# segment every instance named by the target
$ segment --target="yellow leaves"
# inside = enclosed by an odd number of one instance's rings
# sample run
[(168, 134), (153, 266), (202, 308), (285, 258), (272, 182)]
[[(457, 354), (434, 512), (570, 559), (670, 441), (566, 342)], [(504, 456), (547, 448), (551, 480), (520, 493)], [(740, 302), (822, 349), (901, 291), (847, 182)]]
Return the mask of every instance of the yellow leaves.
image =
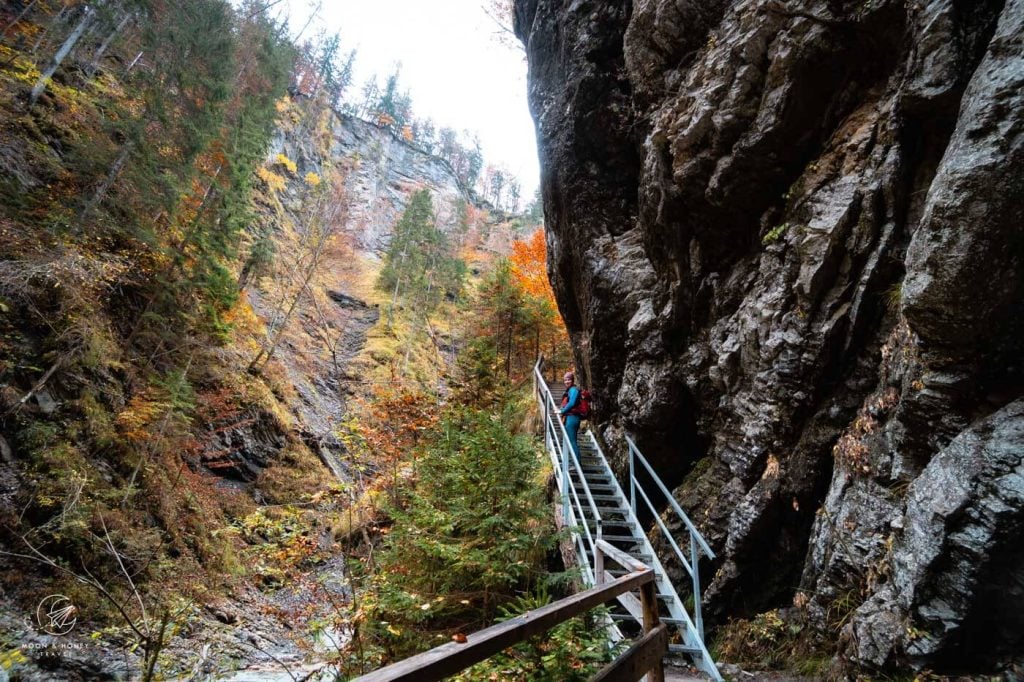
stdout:
[(259, 168), (257, 171), (257, 176), (273, 191), (278, 192), (283, 191), (286, 187), (286, 180), (281, 176), (265, 168)]
[(26, 662), (27, 660), (26, 656), (22, 653), (20, 649), (16, 648), (0, 654), (0, 669), (9, 670), (14, 666)]
[(278, 153), (275, 158), (275, 163), (287, 170), (291, 174), (295, 174), (297, 171), (297, 164), (282, 153)]
[(146, 428), (165, 412), (168, 407), (166, 403), (156, 400), (151, 392), (146, 391), (141, 394), (134, 396), (127, 407), (117, 415), (116, 422), (123, 436), (132, 442), (142, 442), (150, 439), (151, 435)]
[(404, 140), (408, 142), (412, 142), (414, 140), (414, 136), (412, 128), (410, 125), (404, 125), (402, 129), (401, 134)]
[(309, 172), (305, 175), (304, 179), (307, 184), (313, 187), (316, 187), (320, 185), (322, 181), (320, 177), (317, 173)]
[(222, 321), (233, 328), (237, 328), (243, 331), (252, 332), (260, 329), (262, 321), (255, 313), (251, 305), (244, 298), (240, 298), (236, 304), (224, 312), (221, 317)]

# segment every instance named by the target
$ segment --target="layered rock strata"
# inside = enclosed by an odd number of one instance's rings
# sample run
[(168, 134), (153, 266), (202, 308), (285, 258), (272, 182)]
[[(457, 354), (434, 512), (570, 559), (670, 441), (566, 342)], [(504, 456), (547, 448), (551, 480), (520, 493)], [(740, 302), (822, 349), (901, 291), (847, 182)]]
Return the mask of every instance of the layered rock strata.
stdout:
[(552, 282), (586, 380), (594, 389), (606, 439), (617, 452), (623, 431), (633, 434), (713, 544), (719, 559), (706, 565), (707, 613), (713, 624), (794, 602), (824, 633), (839, 632), (838, 647), (847, 660), (865, 666), (983, 670), (1005, 665), (1024, 644), (1024, 458), (1021, 365), (1024, 335), (1024, 1), (660, 0), (608, 3), (591, 0), (515, 0), (515, 20), (529, 60), (530, 103), (537, 127)]

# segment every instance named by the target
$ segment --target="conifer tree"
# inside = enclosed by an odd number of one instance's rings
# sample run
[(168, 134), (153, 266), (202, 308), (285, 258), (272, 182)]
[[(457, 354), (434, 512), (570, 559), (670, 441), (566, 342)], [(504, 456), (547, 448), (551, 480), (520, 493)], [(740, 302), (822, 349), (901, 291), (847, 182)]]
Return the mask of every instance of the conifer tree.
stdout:
[(388, 321), (393, 320), (394, 309), (400, 298), (407, 301), (414, 309), (422, 312), (432, 310), (445, 294), (457, 295), (461, 288), (465, 265), (452, 255), (449, 239), (438, 229), (429, 190), (423, 189), (414, 194), (396, 226), (377, 284), (380, 289), (391, 292), (392, 298), (388, 311)]

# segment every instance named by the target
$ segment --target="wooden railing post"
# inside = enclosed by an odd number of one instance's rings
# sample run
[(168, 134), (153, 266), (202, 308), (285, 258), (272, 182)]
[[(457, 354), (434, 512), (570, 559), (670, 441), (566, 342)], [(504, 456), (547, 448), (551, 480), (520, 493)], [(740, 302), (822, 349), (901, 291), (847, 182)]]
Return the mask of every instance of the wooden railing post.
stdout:
[[(640, 587), (643, 618), (643, 629), (645, 634), (650, 633), (660, 625), (660, 618), (658, 613), (657, 592), (656, 582), (649, 582)], [(664, 672), (663, 661), (659, 658), (647, 674), (647, 682), (664, 682)]]
[[(605, 582), (604, 557), (604, 553), (600, 545), (600, 542), (597, 542), (593, 548), (594, 553), (595, 577), (595, 584), (600, 585)], [(600, 526), (598, 526), (598, 533), (600, 534)], [(597, 541), (600, 541), (600, 535)]]

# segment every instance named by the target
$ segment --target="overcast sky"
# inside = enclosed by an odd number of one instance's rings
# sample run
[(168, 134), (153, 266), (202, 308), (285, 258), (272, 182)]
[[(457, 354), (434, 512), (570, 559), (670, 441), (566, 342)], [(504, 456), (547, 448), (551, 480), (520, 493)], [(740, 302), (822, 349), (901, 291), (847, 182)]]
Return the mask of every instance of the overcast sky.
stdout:
[[(343, 52), (357, 47), (355, 94), (370, 75), (377, 74), (382, 84), (396, 62), (401, 62), (401, 86), (410, 90), (415, 115), (433, 118), (436, 125), (478, 132), (487, 162), (505, 166), (521, 180), (524, 200), (529, 200), (539, 182), (534, 130), (526, 102), (526, 65), (522, 50), (502, 45), (497, 38), (498, 26), (483, 10), (483, 0), (324, 0), (319, 16), (301, 37), (312, 37), (321, 27), (340, 34)], [(309, 15), (310, 0), (286, 0), (294, 32), (300, 30)]]

